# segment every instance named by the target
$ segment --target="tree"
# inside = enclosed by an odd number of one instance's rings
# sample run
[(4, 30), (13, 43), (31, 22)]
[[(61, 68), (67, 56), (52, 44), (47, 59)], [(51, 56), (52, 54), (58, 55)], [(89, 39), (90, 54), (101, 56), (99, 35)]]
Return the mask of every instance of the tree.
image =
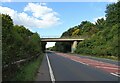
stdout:
[(72, 32), (72, 36), (76, 36), (79, 35), (80, 31), (80, 29), (76, 29), (74, 30), (76, 31)]
[(107, 26), (111, 26), (110, 27), (115, 24), (118, 23), (120, 23), (119, 19), (120, 15), (120, 0), (119, 2), (111, 4), (108, 5), (106, 11), (106, 18)]
[[(15, 65), (10, 65), (14, 62), (18, 61), (22, 59), (26, 59), (30, 58), (34, 56), (41, 55), (42, 53), (41, 39), (40, 38), (38, 34), (39, 33), (34, 33), (27, 29), (23, 26), (14, 25), (16, 26), (14, 26), (13, 22), (10, 16), (8, 15), (0, 14), (0, 18), (2, 18), (2, 67), (3, 65), (2, 70), (3, 75), (2, 73), (2, 75), (3, 81), (8, 80), (6, 81), (11, 80), (12, 76), (14, 77), (15, 73), (18, 71), (20, 71), (20, 68), (19, 67)], [(5, 66), (8, 65), (8, 66), (6, 69)]]
[(104, 18), (100, 18), (102, 19), (98, 19), (95, 23), (96, 27), (100, 30), (104, 29), (106, 25), (106, 20), (105, 22)]
[[(95, 24), (92, 23), (88, 21), (82, 21), (81, 24), (80, 24), (69, 29), (63, 33), (61, 37), (68, 36), (70, 37), (78, 35), (79, 36), (88, 36), (88, 38), (81, 42), (79, 42), (77, 48), (75, 52), (81, 54), (81, 53), (84, 54), (96, 55), (97, 57), (97, 55), (110, 56), (118, 56), (119, 54), (118, 50), (119, 48), (118, 41), (119, 43), (120, 38), (118, 38), (118, 37), (120, 33), (118, 32), (120, 27), (120, 20), (117, 18), (120, 18), (120, 0), (119, 2), (111, 4), (109, 4), (106, 8), (106, 20), (102, 18), (97, 20)], [(70, 49), (67, 48), (71, 48), (71, 43), (65, 42), (61, 43), (63, 42), (57, 42), (55, 45), (56, 50), (63, 52), (70, 52)]]

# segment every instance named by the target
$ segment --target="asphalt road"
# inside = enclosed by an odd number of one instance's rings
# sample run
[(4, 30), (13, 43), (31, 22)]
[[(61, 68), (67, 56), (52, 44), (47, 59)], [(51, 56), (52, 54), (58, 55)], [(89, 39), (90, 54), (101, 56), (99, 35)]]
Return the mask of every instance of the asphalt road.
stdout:
[[(92, 67), (94, 66), (85, 65), (81, 63), (77, 62), (65, 57), (61, 56), (58, 54), (52, 52), (48, 52), (46, 53), (49, 59), (53, 73), (55, 80), (55, 81), (104, 81), (106, 83), (106, 81), (118, 81), (118, 77), (113, 75), (108, 72), (105, 71), (98, 68)], [(102, 83), (104, 82), (100, 82)]]

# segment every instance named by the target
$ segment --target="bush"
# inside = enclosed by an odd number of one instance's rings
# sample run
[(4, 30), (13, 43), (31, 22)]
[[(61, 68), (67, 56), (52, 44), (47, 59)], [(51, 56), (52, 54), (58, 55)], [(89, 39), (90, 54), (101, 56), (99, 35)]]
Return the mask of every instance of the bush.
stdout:
[[(2, 63), (3, 69), (2, 67), (3, 72), (2, 77), (3, 77), (3, 81), (6, 80), (7, 80), (11, 79), (12, 75), (14, 78), (14, 74), (19, 70), (19, 67), (16, 65), (12, 66), (12, 63), (18, 61), (22, 59), (26, 59), (42, 54), (42, 51), (41, 40), (38, 34), (37, 33), (33, 33), (27, 29), (23, 26), (13, 25), (13, 22), (10, 16), (2, 14), (3, 15), (0, 15), (1, 18), (2, 16)], [(7, 65), (8, 67), (6, 68), (5, 66)], [(14, 72), (13, 70), (14, 68)]]

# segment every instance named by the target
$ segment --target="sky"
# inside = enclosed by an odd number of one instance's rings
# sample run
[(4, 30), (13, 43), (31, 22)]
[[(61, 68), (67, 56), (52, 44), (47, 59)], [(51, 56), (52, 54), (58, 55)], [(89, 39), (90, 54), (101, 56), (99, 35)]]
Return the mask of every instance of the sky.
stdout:
[[(43, 3), (39, 2), (11, 2), (8, 0), (9, 2), (2, 2), (0, 5), (0, 13), (2, 13), (10, 15), (13, 20), (14, 24), (21, 25), (25, 26), (27, 28), (33, 32), (37, 32), (40, 36), (41, 38), (44, 37), (60, 37), (62, 34), (64, 32), (70, 28), (74, 26), (78, 25), (83, 21), (89, 21), (93, 23), (99, 18), (105, 18), (105, 14), (106, 6), (109, 4), (114, 2), (47, 2)], [(56, 43), (54, 42), (49, 42), (46, 47), (50, 47), (54, 45)]]

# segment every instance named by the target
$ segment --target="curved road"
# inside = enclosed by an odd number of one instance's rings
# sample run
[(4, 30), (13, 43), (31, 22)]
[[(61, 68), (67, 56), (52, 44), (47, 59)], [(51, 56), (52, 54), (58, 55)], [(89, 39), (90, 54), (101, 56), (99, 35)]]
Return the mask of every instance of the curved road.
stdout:
[[(47, 52), (46, 51), (46, 56), (48, 56), (49, 60), (52, 70), (53, 76), (54, 74), (55, 81), (93, 81), (98, 82), (96, 81), (101, 81), (101, 83), (108, 83), (106, 82), (111, 83), (109, 82), (114, 83), (119, 83), (118, 81), (118, 77), (120, 76), (112, 75), (111, 72), (116, 72), (115, 69), (116, 71), (116, 66), (114, 64), (110, 64), (106, 63), (99, 66), (103, 68), (99, 68), (98, 65), (99, 63), (102, 64), (99, 62), (97, 62), (94, 60), (88, 59), (90, 58), (85, 57), (83, 58), (87, 58), (85, 60), (81, 58), (75, 57), (73, 57), (67, 54), (67, 55), (63, 53)], [(45, 73), (45, 70), (49, 71), (49, 66), (47, 70), (46, 68), (44, 71)], [(107, 67), (102, 67), (105, 65), (107, 65)], [(110, 69), (109, 67), (115, 67)], [(105, 69), (105, 68), (109, 68), (109, 69)], [(95, 62), (96, 64), (93, 63)], [(49, 77), (51, 76), (50, 74)], [(96, 66), (97, 64), (97, 68)], [(47, 59), (46, 60), (47, 62)]]

